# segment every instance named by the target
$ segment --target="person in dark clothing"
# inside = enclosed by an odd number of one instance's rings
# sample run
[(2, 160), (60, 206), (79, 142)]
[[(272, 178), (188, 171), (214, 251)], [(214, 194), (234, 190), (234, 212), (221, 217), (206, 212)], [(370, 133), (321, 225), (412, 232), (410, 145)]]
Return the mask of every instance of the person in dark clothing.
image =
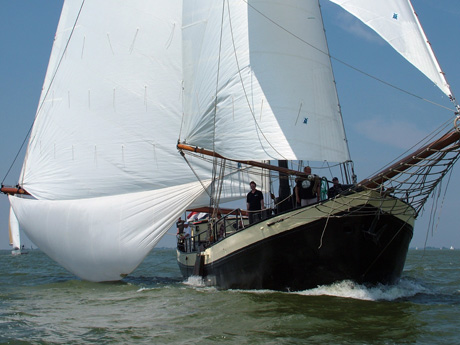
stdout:
[(177, 231), (177, 233), (178, 235), (182, 235), (184, 233), (184, 229), (186, 225), (186, 222), (179, 217), (176, 223)]
[(342, 192), (343, 190), (343, 188), (339, 181), (337, 177), (335, 177), (332, 179), (333, 185), (332, 187), (328, 189), (328, 198), (332, 198), (336, 196)]
[[(320, 182), (318, 176), (314, 175), (313, 178), (308, 179), (306, 178), (300, 178), (296, 179), (295, 195), (296, 199), (298, 205), (304, 206), (313, 204), (320, 201)], [(304, 168), (304, 172), (311, 177), (311, 168), (308, 166)]]
[(263, 196), (262, 192), (256, 189), (256, 183), (253, 181), (251, 181), (250, 184), (251, 191), (247, 195), (247, 208), (249, 215), (249, 223), (251, 224), (261, 220), (261, 212), (264, 208), (264, 203)]

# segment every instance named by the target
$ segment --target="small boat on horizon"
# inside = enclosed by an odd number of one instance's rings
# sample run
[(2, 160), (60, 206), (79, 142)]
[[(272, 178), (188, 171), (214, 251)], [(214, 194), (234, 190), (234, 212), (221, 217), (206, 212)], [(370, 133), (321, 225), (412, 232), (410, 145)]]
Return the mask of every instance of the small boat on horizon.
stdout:
[(10, 226), (8, 228), (9, 232), (10, 246), (12, 246), (12, 250), (11, 253), (14, 257), (15, 256), (29, 253), (25, 251), (25, 246), (21, 245), (20, 228), (19, 223), (12, 208), (10, 207), (9, 221), (8, 225)]

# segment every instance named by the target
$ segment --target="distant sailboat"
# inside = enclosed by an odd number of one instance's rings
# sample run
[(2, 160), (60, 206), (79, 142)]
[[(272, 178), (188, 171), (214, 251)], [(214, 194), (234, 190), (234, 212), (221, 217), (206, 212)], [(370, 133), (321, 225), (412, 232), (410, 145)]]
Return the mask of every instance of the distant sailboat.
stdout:
[(21, 249), (20, 230), (19, 223), (11, 206), (10, 208), (9, 221), (9, 234), (10, 244), (12, 247), (12, 255), (19, 255), (22, 253)]
[[(297, 290), (349, 278), (364, 283), (395, 283), (403, 270), (415, 220), (429, 196), (459, 157), (458, 105), (428, 43), (409, 1), (333, 1), (369, 25), (444, 92), (453, 102), (452, 115), (456, 122), (442, 135), (423, 142), (413, 153), (375, 175), (358, 183), (350, 155), (318, 0), (260, 1), (231, 0), (213, 1), (80, 0), (65, 1), (18, 187), (3, 188), (25, 233), (42, 251), (80, 278), (92, 281), (120, 280), (135, 269), (185, 210), (210, 214), (204, 233), (192, 234), (190, 245), (178, 250), (178, 263), (185, 277), (198, 273), (208, 284), (226, 288), (266, 288), (284, 290)], [(295, 176), (315, 184), (318, 178), (299, 171), (304, 161), (332, 163), (344, 184), (344, 193), (330, 199), (323, 192), (317, 204), (294, 209), (278, 207), (290, 198)], [(229, 229), (219, 238), (221, 226), (230, 216), (219, 215), (220, 204), (245, 198), (250, 181), (256, 180), (264, 193), (271, 191), (273, 179), (288, 192), (280, 192), (276, 215), (265, 213), (261, 221), (248, 225), (243, 211), (235, 210)], [(286, 169), (284, 161), (298, 162), (299, 169)], [(319, 177), (327, 193), (328, 178)], [(279, 161), (279, 167), (269, 161)]]

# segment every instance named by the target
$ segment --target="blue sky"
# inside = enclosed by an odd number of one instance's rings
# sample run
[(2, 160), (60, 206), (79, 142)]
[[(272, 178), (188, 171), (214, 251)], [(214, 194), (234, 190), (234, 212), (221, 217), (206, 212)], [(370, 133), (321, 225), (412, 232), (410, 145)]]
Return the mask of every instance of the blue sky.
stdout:
[[(31, 125), (35, 114), (63, 1), (59, 0), (24, 0), (16, 1), (0, 0), (0, 105), (1, 132), (0, 139), (0, 178), (3, 180)], [(352, 157), (359, 180), (366, 178), (453, 116), (452, 112), (395, 90), (333, 61), (335, 75)], [(419, 96), (452, 109), (449, 101), (432, 83), (390, 48), (375, 34), (335, 5), (322, 0), (323, 12), (331, 55), (383, 80)], [(454, 93), (460, 98), (460, 70), (458, 64), (460, 53), (460, 2), (456, 0), (413, 0), (412, 2)], [(428, 226), (430, 219), (431, 199), (418, 220), (411, 246), (423, 247), (426, 239), (428, 246), (452, 246), (460, 248), (460, 231), (457, 220), (457, 209), (460, 187), (457, 183), (460, 167), (455, 167), (439, 218), (439, 209), (434, 221), (437, 226), (434, 232)], [(0, 249), (8, 249), (8, 218), (9, 204), (6, 196), (0, 194)], [(6, 185), (16, 185), (24, 154), (23, 150), (18, 160), (5, 180)], [(173, 246), (174, 236), (166, 236), (159, 245)], [(30, 241), (25, 240), (25, 244), (30, 247)]]

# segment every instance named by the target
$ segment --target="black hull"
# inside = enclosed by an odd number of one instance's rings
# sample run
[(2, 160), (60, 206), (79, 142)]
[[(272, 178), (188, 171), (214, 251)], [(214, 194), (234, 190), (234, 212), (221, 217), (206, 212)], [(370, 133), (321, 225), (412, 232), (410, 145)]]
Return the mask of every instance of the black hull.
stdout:
[[(266, 289), (288, 291), (299, 291), (344, 280), (352, 280), (359, 283), (370, 284), (392, 284), (398, 281), (402, 273), (413, 231), (412, 225), (391, 214), (382, 214), (379, 209), (368, 205), (363, 213), (363, 208), (359, 208), (360, 215), (356, 215), (352, 209), (345, 214), (337, 214), (331, 218), (324, 217), (299, 225), (275, 235), (264, 238), (233, 251), (229, 251), (223, 256), (202, 264), (184, 265), (179, 259), (179, 266), (183, 275), (187, 277), (198, 271), (207, 284), (226, 289)], [(242, 232), (261, 231), (260, 226), (256, 223)], [(220, 242), (230, 241), (232, 235)], [(196, 257), (202, 259), (205, 254), (200, 257), (197, 252)], [(217, 243), (209, 249), (217, 248)]]

